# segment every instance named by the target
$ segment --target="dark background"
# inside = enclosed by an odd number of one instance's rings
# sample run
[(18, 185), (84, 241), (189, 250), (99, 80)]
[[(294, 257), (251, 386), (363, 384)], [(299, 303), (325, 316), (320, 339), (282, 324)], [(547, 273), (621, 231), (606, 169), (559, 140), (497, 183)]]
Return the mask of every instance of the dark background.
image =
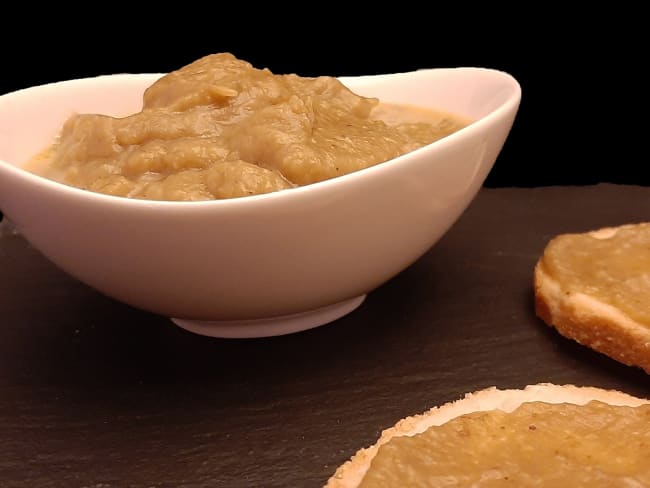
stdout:
[[(91, 290), (51, 265), (20, 237), (6, 232), (0, 242), (0, 482), (4, 486), (193, 486), (320, 486), (341, 462), (397, 420), (487, 386), (516, 387), (542, 381), (600, 386), (648, 397), (647, 376), (561, 337), (534, 317), (531, 270), (552, 235), (647, 219), (646, 189), (603, 184), (596, 186), (526, 189), (486, 189), (445, 237), (417, 263), (369, 296), (364, 306), (335, 324), (294, 335), (247, 341), (213, 341), (181, 331), (165, 318), (134, 310)], [(508, 71), (520, 81), (523, 91), (522, 105), (510, 137), (485, 185), (494, 186), (584, 185), (599, 182), (650, 184), (647, 174), (645, 48), (645, 15), (606, 2), (607, 9), (596, 13), (593, 6), (573, 14), (545, 3), (524, 2), (504, 13), (488, 2), (482, 11), (464, 1), (457, 12), (442, 11), (440, 3), (386, 3), (352, 16), (353, 5), (268, 3), (267, 12), (243, 1), (226, 12), (223, 4), (157, 3), (140, 14), (111, 2), (80, 2), (74, 14), (56, 2), (51, 12), (30, 2), (24, 15), (16, 15), (17, 2), (5, 5), (0, 33), (0, 93), (57, 80), (110, 73), (170, 71), (207, 53), (226, 51), (279, 73), (354, 75), (454, 66), (484, 66)]]
[(258, 67), (267, 67), (277, 73), (295, 72), (305, 76), (375, 74), (436, 67), (479, 66), (505, 70), (517, 78), (523, 90), (521, 108), (508, 140), (485, 186), (537, 186), (563, 184), (624, 183), (650, 185), (646, 167), (643, 121), (647, 99), (643, 67), (645, 36), (636, 21), (643, 18), (640, 12), (609, 9), (571, 12), (545, 4), (544, 10), (532, 4), (524, 10), (499, 11), (493, 4), (481, 8), (461, 4), (456, 12), (437, 5), (393, 3), (353, 12), (353, 4), (268, 4), (265, 8), (242, 2), (231, 4), (161, 4), (136, 13), (133, 5), (99, 4), (87, 11), (65, 12), (58, 5), (53, 12), (41, 11), (34, 29), (24, 29), (18, 38), (5, 36), (0, 93), (52, 81), (119, 72), (168, 72), (206, 54), (228, 51)]

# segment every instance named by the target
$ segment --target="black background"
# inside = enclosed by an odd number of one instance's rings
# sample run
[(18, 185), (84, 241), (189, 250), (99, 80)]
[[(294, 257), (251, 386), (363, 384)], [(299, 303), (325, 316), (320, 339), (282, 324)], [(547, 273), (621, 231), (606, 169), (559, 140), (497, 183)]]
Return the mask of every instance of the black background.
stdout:
[(494, 5), (475, 6), (461, 5), (454, 11), (432, 4), (392, 3), (356, 11), (353, 4), (266, 4), (262, 6), (242, 2), (231, 4), (161, 4), (136, 12), (134, 5), (98, 4), (76, 13), (56, 7), (51, 13), (41, 10), (33, 26), (22, 30), (19, 36), (5, 34), (0, 93), (52, 81), (119, 72), (168, 72), (206, 54), (228, 51), (258, 67), (267, 67), (277, 73), (295, 72), (305, 76), (375, 74), (436, 67), (479, 66), (505, 70), (517, 78), (523, 88), (522, 104), (510, 136), (485, 186), (537, 186), (561, 184), (626, 183), (649, 185), (650, 177), (646, 172), (644, 116), (647, 99), (643, 68), (645, 37), (637, 22), (643, 18), (640, 12), (609, 9), (570, 12), (545, 3), (543, 8), (532, 3), (523, 9), (498, 10)]
[[(648, 397), (647, 376), (556, 334), (534, 316), (531, 271), (549, 238), (561, 233), (647, 219), (646, 190), (638, 187), (601, 186), (524, 189), (486, 189), (444, 238), (417, 263), (368, 297), (364, 306), (336, 323), (300, 334), (247, 341), (210, 340), (181, 331), (165, 318), (134, 310), (89, 289), (51, 265), (20, 237), (6, 233), (0, 244), (0, 359), (0, 476), (3, 486), (202, 486), (319, 486), (357, 449), (375, 441), (381, 430), (397, 420), (487, 386), (518, 387), (537, 382), (571, 383), (617, 389)], [(268, 3), (265, 12), (252, 3), (225, 4), (158, 3), (135, 15), (135, 6), (91, 1), (70, 12), (57, 2), (49, 12), (30, 3), (22, 16), (15, 1), (3, 10), (0, 37), (0, 93), (47, 82), (108, 73), (169, 71), (210, 52), (229, 51), (259, 67), (305, 75), (355, 75), (452, 66), (482, 66), (510, 71), (522, 84), (522, 105), (510, 136), (485, 185), (494, 186), (586, 185), (598, 182), (650, 184), (647, 173), (645, 50), (645, 15), (607, 2), (607, 9), (595, 13), (593, 5), (573, 14), (547, 3), (521, 3), (507, 12), (485, 3), (481, 11), (464, 1), (456, 12), (443, 11), (440, 3), (386, 3), (352, 14), (353, 4), (316, 3), (302, 4)]]

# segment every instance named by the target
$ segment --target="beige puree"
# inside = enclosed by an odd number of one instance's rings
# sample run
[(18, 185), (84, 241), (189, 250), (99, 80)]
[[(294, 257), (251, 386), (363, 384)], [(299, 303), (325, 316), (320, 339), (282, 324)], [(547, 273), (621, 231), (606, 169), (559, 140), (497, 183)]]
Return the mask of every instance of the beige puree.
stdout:
[(643, 223), (636, 226), (623, 226), (606, 238), (593, 236), (593, 233), (565, 234), (555, 237), (549, 244), (544, 252), (541, 264), (546, 273), (574, 293), (584, 293), (618, 309), (643, 326), (650, 327), (650, 307), (648, 303), (648, 290), (650, 282), (650, 223)]
[(579, 487), (601, 488), (650, 486), (650, 405), (635, 407), (608, 405), (597, 400), (583, 406), (537, 402), (525, 403), (510, 414), (499, 411), (479, 412), (460, 416), (440, 426), (430, 428), (421, 434), (395, 437), (380, 447), (358, 488), (428, 487), (486, 488)]
[(123, 118), (91, 114), (74, 115), (67, 120), (55, 144), (27, 165), (33, 172), (76, 187), (112, 195), (155, 200), (211, 200), (266, 193), (312, 183), (353, 172), (391, 159), (441, 138), (467, 125), (469, 121), (446, 113), (380, 103), (377, 99), (357, 96), (334, 77), (307, 78), (294, 75), (275, 75), (267, 69), (257, 69), (230, 54), (222, 53), (207, 56), (162, 77), (144, 92), (142, 111)]

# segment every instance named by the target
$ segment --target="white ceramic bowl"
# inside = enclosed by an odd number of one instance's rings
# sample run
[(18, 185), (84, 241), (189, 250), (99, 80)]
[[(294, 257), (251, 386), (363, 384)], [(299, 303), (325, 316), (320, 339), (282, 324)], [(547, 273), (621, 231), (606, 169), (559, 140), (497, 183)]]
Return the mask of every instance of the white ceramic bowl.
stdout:
[(30, 243), (67, 273), (109, 296), (133, 306), (172, 318), (178, 325), (201, 334), (224, 337), (268, 336), (298, 331), (332, 321), (357, 307), (367, 294), (403, 270), (425, 253), (455, 222), (479, 190), (507, 138), (520, 103), (521, 91), (517, 81), (505, 72), (480, 68), (452, 68), (340, 79), (359, 94), (449, 111), (477, 120), (468, 127), (419, 150), (368, 169), (312, 185), (264, 195), (207, 202), (159, 202), (114, 197), (73, 188), (33, 175), (19, 166), (51, 142), (71, 112), (91, 112), (120, 116), (140, 110), (142, 91), (160, 75), (115, 75), (53, 83), (0, 96), (0, 208)]

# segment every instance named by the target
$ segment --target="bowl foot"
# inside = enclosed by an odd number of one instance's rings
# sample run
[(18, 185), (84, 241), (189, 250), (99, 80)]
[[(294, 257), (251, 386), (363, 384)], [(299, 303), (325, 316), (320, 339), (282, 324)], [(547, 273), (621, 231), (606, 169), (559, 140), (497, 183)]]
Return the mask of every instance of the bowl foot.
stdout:
[(266, 337), (289, 334), (317, 327), (331, 322), (351, 312), (361, 305), (367, 295), (360, 296), (317, 309), (301, 313), (262, 319), (223, 321), (206, 321), (171, 318), (174, 323), (185, 330), (201, 335), (220, 338), (251, 338)]

